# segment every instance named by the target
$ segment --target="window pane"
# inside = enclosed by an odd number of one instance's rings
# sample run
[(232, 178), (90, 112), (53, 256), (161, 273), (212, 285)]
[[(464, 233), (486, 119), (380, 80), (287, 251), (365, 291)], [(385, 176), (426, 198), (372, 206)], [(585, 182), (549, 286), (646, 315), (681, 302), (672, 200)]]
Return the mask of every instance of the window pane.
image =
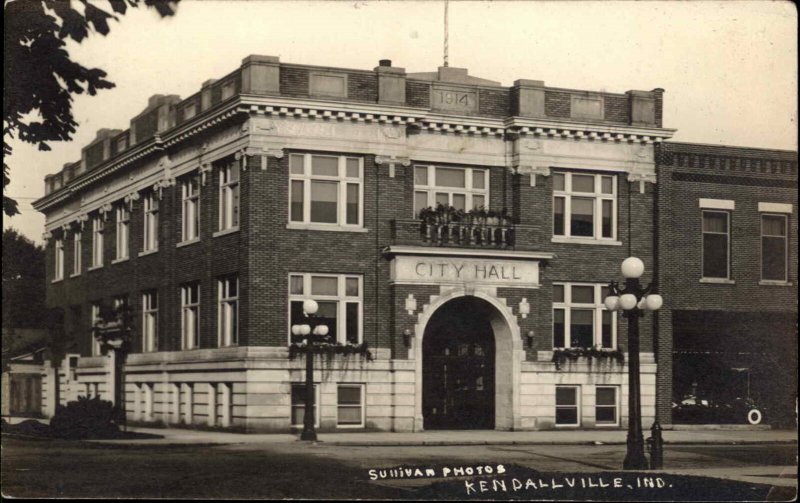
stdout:
[(359, 340), (358, 303), (346, 303), (346, 341), (354, 344), (358, 344)]
[(414, 181), (415, 185), (419, 185), (428, 186), (428, 167), (422, 166), (415, 166), (414, 171)]
[(570, 343), (571, 347), (592, 347), (593, 345), (594, 326), (593, 328), (594, 318), (594, 310), (583, 310), (573, 309), (571, 312)]
[(303, 295), (303, 276), (290, 276), (290, 294), (298, 294)]
[(726, 234), (703, 234), (703, 277), (728, 278), (728, 240)]
[(590, 175), (576, 175), (572, 174), (572, 192), (595, 192), (595, 177)]
[[(228, 181), (238, 181), (240, 177), (239, 175), (240, 167), (238, 162), (234, 163), (230, 166), (230, 177)], [(156, 209), (158, 205), (157, 199), (155, 203)]]
[(447, 187), (465, 187), (465, 170), (461, 169), (437, 168), (435, 171), (436, 186)]
[(336, 296), (338, 293), (338, 278), (336, 277), (313, 276), (311, 282), (311, 295), (323, 295)]
[(561, 197), (555, 197), (554, 200), (554, 222), (553, 235), (564, 235), (565, 231), (564, 229), (565, 219), (565, 198)]
[(564, 285), (553, 285), (553, 296), (554, 302), (564, 302)]
[(475, 194), (472, 198), (473, 206), (475, 209), (486, 206), (485, 205), (485, 197), (481, 195), (480, 196), (476, 195)]
[(609, 423), (616, 424), (616, 407), (602, 407), (598, 406), (596, 409), (596, 423)]
[(359, 178), (360, 176), (359, 159), (355, 158), (346, 158), (346, 176), (352, 178)]
[(359, 278), (346, 278), (345, 293), (346, 296), (359, 296)]
[(569, 387), (556, 387), (556, 405), (563, 406), (573, 406), (577, 405), (577, 388)]
[(453, 202), (452, 206), (458, 209), (462, 210), (466, 210), (466, 195), (462, 194), (454, 194), (453, 197)]
[(616, 406), (616, 389), (607, 387), (598, 387), (596, 390), (596, 404), (600, 406)]
[(290, 217), (291, 221), (303, 221), (303, 190), (304, 182), (295, 180), (291, 182), (291, 210), (290, 208), (291, 215)]
[(609, 311), (605, 310), (602, 313), (602, 331), (601, 338), (602, 336), (601, 344), (603, 348), (613, 348), (613, 335), (612, 331), (613, 327), (613, 313)]
[(325, 182), (311, 181), (311, 222), (330, 223), (337, 223), (338, 193), (338, 183), (334, 182)]
[(334, 157), (312, 156), (312, 175), (333, 176), (338, 176), (338, 158)]
[(602, 193), (607, 194), (613, 194), (613, 178), (609, 176), (603, 176), (601, 179), (601, 189)]
[(594, 236), (593, 224), (594, 204), (594, 199), (576, 198), (572, 198), (571, 203), (571, 236)]
[[(290, 301), (290, 326), (297, 324), (303, 324), (307, 323), (308, 319), (304, 314), (303, 309), (303, 301)], [(302, 336), (292, 336), (292, 340), (296, 342), (302, 340)]]
[(726, 233), (728, 226), (727, 220), (728, 214), (719, 212), (703, 212), (703, 232)]
[(556, 413), (556, 424), (577, 424), (577, 408), (573, 407), (569, 408), (557, 408)]
[(472, 169), (472, 185), (473, 189), (485, 189), (485, 170), (478, 170)]
[(585, 303), (594, 304), (594, 286), (572, 286), (571, 289), (572, 299), (572, 303)]
[(237, 183), (232, 189), (232, 226), (235, 227), (239, 225), (239, 186)]
[[(291, 420), (293, 425), (300, 425), (304, 424), (305, 409), (302, 401), (299, 405), (292, 407), (292, 415)], [(293, 397), (294, 399), (294, 392)]]
[(769, 280), (786, 281), (786, 238), (782, 237), (762, 237), (762, 279)]
[(415, 192), (414, 198), (415, 210), (418, 217), (420, 212), (420, 211), (428, 206), (427, 199), (427, 192)]
[(449, 206), (449, 197), (447, 193), (436, 193), (436, 205), (441, 204), (445, 206)]
[(361, 388), (354, 386), (338, 386), (338, 405), (360, 405), (361, 401)]
[(338, 424), (352, 424), (356, 425), (361, 424), (361, 407), (338, 407)]
[(319, 301), (319, 309), (316, 315), (319, 321), (327, 326), (329, 330), (329, 336), (333, 341), (337, 340), (337, 307), (338, 303), (334, 301)]
[(358, 224), (359, 220), (359, 184), (347, 184), (346, 191), (347, 195), (346, 214), (346, 224)]
[(613, 237), (612, 217), (613, 215), (613, 202), (610, 200), (602, 200), (602, 237)]
[(304, 174), (304, 155), (292, 154), (290, 157), (290, 174)]
[(782, 216), (763, 215), (762, 218), (762, 235), (767, 236), (786, 236), (786, 218)]
[(565, 347), (565, 340), (564, 333), (565, 323), (564, 319), (565, 315), (563, 309), (555, 309), (553, 315), (553, 346), (557, 348)]
[(565, 175), (562, 173), (554, 173), (553, 176), (553, 186), (554, 190), (562, 191), (565, 190)]

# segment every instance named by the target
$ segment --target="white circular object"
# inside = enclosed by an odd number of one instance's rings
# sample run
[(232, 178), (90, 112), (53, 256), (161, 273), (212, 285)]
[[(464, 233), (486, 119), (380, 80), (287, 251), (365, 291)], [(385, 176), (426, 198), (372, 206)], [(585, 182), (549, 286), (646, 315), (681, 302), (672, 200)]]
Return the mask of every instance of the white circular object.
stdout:
[(318, 311), (319, 307), (318, 303), (312, 299), (308, 299), (303, 302), (303, 309), (306, 314), (311, 315), (315, 314)]
[(329, 330), (328, 326), (324, 325), (320, 325), (316, 327), (316, 331), (318, 335), (322, 336), (326, 336), (329, 332)]
[(658, 294), (649, 294), (645, 299), (645, 308), (651, 311), (655, 311), (661, 308), (663, 304), (663, 298)]
[(753, 425), (757, 425), (761, 423), (762, 419), (762, 414), (760, 410), (756, 409), (751, 409), (747, 414), (747, 420), (749, 424)]
[(620, 300), (618, 296), (611, 295), (605, 298), (604, 304), (607, 309), (611, 311), (617, 311), (619, 308), (619, 300)]
[(620, 297), (619, 302), (620, 307), (625, 310), (630, 310), (635, 308), (637, 304), (637, 299), (635, 295), (631, 294), (625, 294)]
[(621, 271), (622, 275), (626, 278), (637, 278), (641, 277), (644, 271), (644, 264), (642, 260), (636, 257), (630, 257), (625, 259), (622, 263), (621, 267)]
[(310, 325), (306, 324), (302, 324), (304, 325), (300, 325), (300, 334), (304, 336), (306, 336), (310, 334), (311, 333), (311, 329)]
[(301, 335), (301, 326), (299, 325), (292, 325), (291, 330), (291, 331), (294, 336), (298, 336)]

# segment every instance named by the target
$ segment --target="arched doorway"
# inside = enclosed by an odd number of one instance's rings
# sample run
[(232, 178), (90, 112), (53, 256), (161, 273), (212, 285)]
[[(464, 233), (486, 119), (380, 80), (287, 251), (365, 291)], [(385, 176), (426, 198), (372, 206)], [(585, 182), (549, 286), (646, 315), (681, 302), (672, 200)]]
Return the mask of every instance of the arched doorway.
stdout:
[(423, 388), (422, 403), (423, 423), (424, 429), (495, 429), (495, 377), (496, 347), (492, 319), (497, 316), (494, 307), (487, 302), (476, 297), (461, 297), (449, 301), (437, 309), (425, 327), (422, 351), (422, 370)]

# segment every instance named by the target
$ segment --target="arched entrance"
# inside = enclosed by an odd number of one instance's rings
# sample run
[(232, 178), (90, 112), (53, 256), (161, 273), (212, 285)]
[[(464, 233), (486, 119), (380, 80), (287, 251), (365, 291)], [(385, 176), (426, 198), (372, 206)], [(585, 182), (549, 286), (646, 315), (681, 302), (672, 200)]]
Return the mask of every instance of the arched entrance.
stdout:
[(423, 428), (428, 429), (493, 429), (495, 425), (495, 403), (496, 347), (492, 319), (496, 314), (495, 308), (487, 302), (476, 297), (460, 297), (449, 301), (435, 311), (425, 327), (422, 351), (422, 368), (423, 390), (422, 400)]

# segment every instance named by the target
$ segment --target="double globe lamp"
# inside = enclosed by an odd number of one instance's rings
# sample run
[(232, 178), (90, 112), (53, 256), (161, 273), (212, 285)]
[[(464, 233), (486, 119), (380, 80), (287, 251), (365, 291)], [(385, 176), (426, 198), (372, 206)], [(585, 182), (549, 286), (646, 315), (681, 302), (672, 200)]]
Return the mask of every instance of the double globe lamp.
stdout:
[(303, 302), (303, 310), (305, 315), (311, 323), (291, 325), (291, 334), (296, 338), (303, 337), (304, 339), (300, 346), (306, 346), (306, 368), (304, 417), (303, 430), (301, 434), (301, 440), (317, 441), (317, 437), (315, 428), (313, 370), (315, 340), (322, 340), (329, 334), (329, 327), (321, 323), (315, 323), (315, 315), (319, 309), (318, 303), (310, 298)]
[[(635, 470), (648, 469), (648, 464), (644, 454), (644, 445), (641, 420), (640, 359), (639, 326), (638, 319), (647, 311), (657, 311), (663, 304), (663, 297), (652, 292), (652, 285), (642, 288), (639, 279), (644, 274), (644, 263), (639, 258), (629, 257), (621, 263), (621, 272), (626, 281), (623, 290), (615, 280), (609, 284), (610, 295), (604, 299), (604, 306), (611, 312), (621, 311), (628, 322), (628, 354), (629, 390), (628, 397), (629, 421), (627, 439), (627, 452), (622, 468)], [(656, 423), (653, 428), (661, 428)]]

